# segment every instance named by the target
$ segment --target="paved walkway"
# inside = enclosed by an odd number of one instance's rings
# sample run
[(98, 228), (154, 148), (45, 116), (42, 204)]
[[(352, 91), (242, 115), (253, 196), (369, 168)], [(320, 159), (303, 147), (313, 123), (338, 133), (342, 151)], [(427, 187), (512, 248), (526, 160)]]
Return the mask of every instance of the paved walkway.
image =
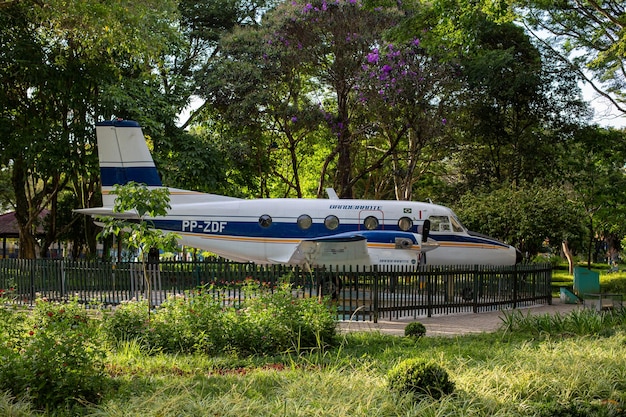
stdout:
[[(409, 317), (396, 320), (380, 320), (376, 323), (365, 321), (340, 321), (340, 331), (378, 331), (382, 333), (400, 336), (404, 336), (404, 329), (407, 324), (414, 321), (420, 321), (426, 328), (426, 336), (454, 336), (474, 333), (493, 332), (498, 330), (502, 324), (503, 310), (490, 312), (474, 313), (462, 313), (451, 315), (442, 315), (430, 317), (420, 317), (416, 319)], [(519, 308), (524, 315), (529, 314), (543, 315), (547, 313), (554, 314), (566, 314), (575, 309), (582, 308), (582, 305), (570, 304), (565, 304), (558, 298), (554, 298), (551, 305), (544, 304)]]

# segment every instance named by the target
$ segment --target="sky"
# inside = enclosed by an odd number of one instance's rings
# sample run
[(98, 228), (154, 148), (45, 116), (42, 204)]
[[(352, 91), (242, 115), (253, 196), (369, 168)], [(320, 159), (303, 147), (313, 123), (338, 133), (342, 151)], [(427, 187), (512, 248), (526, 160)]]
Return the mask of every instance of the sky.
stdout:
[(626, 116), (624, 113), (620, 112), (606, 99), (598, 95), (591, 87), (584, 85), (582, 89), (584, 99), (589, 102), (594, 110), (594, 115), (593, 122), (594, 122), (603, 127), (626, 128)]

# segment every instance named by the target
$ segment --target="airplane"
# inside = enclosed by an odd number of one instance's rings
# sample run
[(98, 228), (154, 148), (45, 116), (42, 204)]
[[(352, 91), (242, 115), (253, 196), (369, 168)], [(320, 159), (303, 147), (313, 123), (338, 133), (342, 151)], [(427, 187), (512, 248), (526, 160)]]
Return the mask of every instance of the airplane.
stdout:
[[(340, 199), (332, 189), (328, 189), (329, 199), (299, 199), (287, 198), (245, 199), (173, 188), (168, 188), (170, 195), (170, 208), (166, 216), (147, 219), (156, 229), (177, 234), (180, 245), (206, 250), (229, 260), (267, 264), (301, 265), (308, 267), (329, 266), (334, 267), (380, 265), (415, 267), (422, 265), (513, 265), (521, 261), (522, 254), (513, 247), (497, 240), (470, 232), (465, 228), (450, 208), (426, 202)], [(103, 207), (74, 210), (87, 215), (138, 218), (134, 213), (115, 213), (113, 209), (115, 200), (114, 187), (133, 181), (155, 189), (163, 186), (139, 123), (129, 120), (115, 120), (96, 123), (96, 130), (103, 201)]]

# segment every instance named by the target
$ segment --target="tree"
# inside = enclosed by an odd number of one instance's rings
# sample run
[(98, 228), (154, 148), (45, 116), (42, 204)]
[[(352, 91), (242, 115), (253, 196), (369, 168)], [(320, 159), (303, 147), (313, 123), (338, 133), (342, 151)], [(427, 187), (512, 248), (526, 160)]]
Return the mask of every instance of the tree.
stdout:
[(466, 87), (462, 101), (462, 129), (464, 134), (459, 140), (457, 148), (461, 171), (468, 189), (493, 186), (505, 183), (519, 184), (523, 182), (545, 181), (551, 179), (558, 171), (555, 162), (558, 158), (559, 144), (570, 140), (576, 127), (586, 115), (586, 108), (582, 102), (576, 80), (569, 71), (551, 60), (532, 44), (522, 29), (512, 24), (497, 24), (483, 19), (474, 49), (462, 59), (462, 72), (466, 81)]
[[(323, 150), (325, 159), (316, 165), (319, 175), (316, 196), (322, 196), (324, 188), (330, 181), (341, 197), (352, 196), (356, 188), (360, 195), (394, 195), (398, 198), (410, 198), (414, 184), (439, 148), (428, 146), (441, 141), (445, 123), (445, 97), (443, 91), (452, 80), (453, 72), (421, 48), (417, 38), (396, 42), (384, 41), (387, 31), (403, 18), (397, 7), (369, 8), (357, 1), (317, 2), (310, 3), (287, 2), (264, 16), (262, 27), (254, 31), (248, 29), (237, 31), (222, 42), (223, 61), (210, 75), (206, 95), (229, 121), (258, 133), (251, 148), (257, 148), (257, 161), (269, 161), (261, 164), (288, 185), (287, 191), (302, 197), (301, 168), (313, 157), (312, 150)], [(392, 158), (396, 166), (392, 175), (377, 176)]]
[(3, 134), (0, 140), (0, 165), (11, 172), (14, 197), (13, 204), (20, 231), (20, 254), (24, 257), (36, 257), (38, 243), (35, 238), (36, 223), (42, 210), (47, 207), (51, 211), (47, 236), (41, 246), (41, 252), (45, 252), (49, 243), (57, 237), (56, 210), (59, 193), (72, 182), (85, 207), (93, 203), (96, 181), (90, 168), (96, 166), (93, 156), (92, 123), (104, 114), (109, 118), (115, 107), (112, 88), (123, 75), (143, 73), (137, 69), (149, 60), (150, 55), (159, 52), (163, 33), (171, 33), (168, 18), (173, 2), (119, 2), (109, 7), (87, 1), (60, 2), (52, 0), (44, 4), (34, 1), (9, 2), (3, 5), (0, 17), (0, 86), (0, 130)]
[(116, 197), (113, 209), (113, 213), (131, 213), (136, 216), (131, 219), (126, 218), (102, 217), (98, 219), (103, 225), (100, 237), (105, 238), (111, 235), (118, 236), (123, 235), (129, 249), (138, 252), (138, 257), (141, 261), (144, 277), (146, 283), (149, 312), (151, 308), (151, 280), (147, 266), (149, 250), (153, 248), (168, 251), (174, 251), (177, 245), (177, 240), (179, 236), (174, 233), (165, 232), (155, 229), (151, 219), (166, 215), (170, 208), (169, 201), (169, 192), (168, 188), (149, 189), (146, 185), (130, 182), (124, 185), (116, 185), (113, 190)]
[(408, 42), (395, 44), (390, 42), (369, 53), (357, 83), (358, 100), (362, 105), (361, 117), (352, 124), (367, 132), (367, 140), (363, 141), (364, 147), (371, 149), (372, 159), (352, 179), (353, 184), (367, 175), (374, 176), (379, 170), (379, 180), (374, 182), (377, 197), (388, 195), (398, 200), (412, 200), (414, 185), (423, 177), (435, 160), (445, 159), (451, 136), (448, 121), (454, 89), (457, 85), (452, 66), (427, 53), (419, 39), (415, 38)]
[(577, 134), (575, 143), (568, 148), (561, 161), (563, 168), (565, 184), (575, 198), (575, 202), (580, 208), (584, 216), (588, 239), (586, 243), (588, 264), (592, 262), (595, 250), (594, 239), (601, 238), (607, 242), (609, 251), (617, 251), (621, 248), (619, 243), (626, 230), (626, 214), (624, 202), (626, 198), (626, 175), (624, 168), (626, 161), (625, 135), (623, 131), (619, 131), (612, 129), (604, 129), (592, 126), (580, 130)]
[(525, 23), (533, 35), (576, 71), (580, 77), (591, 85), (595, 91), (612, 102), (619, 111), (626, 114), (626, 70), (624, 66), (624, 51), (626, 47), (626, 8), (621, 0), (608, 0), (600, 2), (592, 0), (587, 1), (567, 0), (558, 1), (552, 0), (517, 0), (510, 3), (518, 9), (518, 18)]
[(463, 223), (471, 230), (483, 233), (506, 242), (531, 255), (537, 254), (547, 240), (554, 247), (560, 247), (560, 243), (566, 240), (575, 245), (581, 243), (581, 238), (584, 234), (579, 207), (557, 186), (548, 188), (533, 184), (516, 187), (504, 186), (491, 192), (471, 192), (464, 195), (455, 209)]

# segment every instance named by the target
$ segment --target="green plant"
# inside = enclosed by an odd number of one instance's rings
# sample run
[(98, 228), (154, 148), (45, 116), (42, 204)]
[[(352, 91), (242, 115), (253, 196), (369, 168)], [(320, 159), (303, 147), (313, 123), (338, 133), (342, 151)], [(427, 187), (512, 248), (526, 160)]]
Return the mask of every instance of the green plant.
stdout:
[(117, 306), (111, 314), (106, 316), (103, 322), (103, 329), (104, 333), (110, 341), (114, 343), (122, 341), (137, 340), (143, 341), (148, 328), (147, 305), (147, 301), (131, 301), (124, 302)]
[(224, 312), (220, 303), (209, 294), (200, 290), (198, 293), (185, 296), (171, 297), (158, 308), (153, 316), (148, 333), (148, 341), (153, 348), (166, 352), (175, 353), (191, 353), (198, 352), (210, 354), (220, 353), (225, 347), (225, 335), (228, 331), (225, 325)]
[(99, 341), (98, 327), (76, 300), (66, 304), (56, 304), (38, 299), (33, 313), (24, 317), (20, 327), (21, 335), (4, 333), (5, 343), (0, 347), (3, 360), (0, 364), (0, 389), (7, 391), (18, 398), (27, 398), (38, 408), (55, 407), (74, 404), (79, 401), (98, 402), (106, 383), (106, 376), (104, 372), (104, 347)]
[(426, 329), (424, 325), (420, 322), (411, 322), (405, 327), (404, 334), (408, 337), (419, 338), (425, 335), (426, 333)]
[(333, 344), (336, 333), (336, 323), (333, 312), (327, 303), (314, 298), (294, 298), (289, 285), (286, 284), (271, 291), (262, 287), (254, 289), (256, 296), (247, 298), (241, 309), (230, 314), (231, 332), (230, 345), (239, 349), (240, 353), (249, 354), (254, 353), (269, 354), (283, 352), (291, 349), (314, 348)]
[(152, 221), (155, 217), (165, 215), (171, 207), (169, 203), (169, 190), (165, 188), (152, 189), (146, 185), (131, 181), (124, 185), (114, 185), (113, 192), (116, 196), (113, 213), (123, 213), (131, 211), (137, 214), (139, 221), (122, 216), (120, 218), (107, 216), (97, 217), (103, 228), (99, 235), (100, 239), (113, 235), (118, 235), (124, 230), (123, 236), (129, 249), (139, 251), (139, 257), (142, 264), (143, 274), (147, 290), (147, 308), (148, 315), (152, 307), (152, 297), (151, 293), (153, 273), (159, 268), (155, 264), (148, 267), (147, 260), (149, 250), (153, 249), (173, 250), (177, 249), (177, 240), (179, 236), (175, 233), (166, 233), (159, 229), (155, 229)]
[(448, 395), (454, 391), (454, 384), (449, 378), (447, 371), (442, 367), (435, 363), (419, 358), (410, 358), (399, 363), (388, 372), (388, 383), (391, 389), (403, 393), (413, 393), (417, 394), (428, 395), (436, 399), (440, 398), (444, 395)]

